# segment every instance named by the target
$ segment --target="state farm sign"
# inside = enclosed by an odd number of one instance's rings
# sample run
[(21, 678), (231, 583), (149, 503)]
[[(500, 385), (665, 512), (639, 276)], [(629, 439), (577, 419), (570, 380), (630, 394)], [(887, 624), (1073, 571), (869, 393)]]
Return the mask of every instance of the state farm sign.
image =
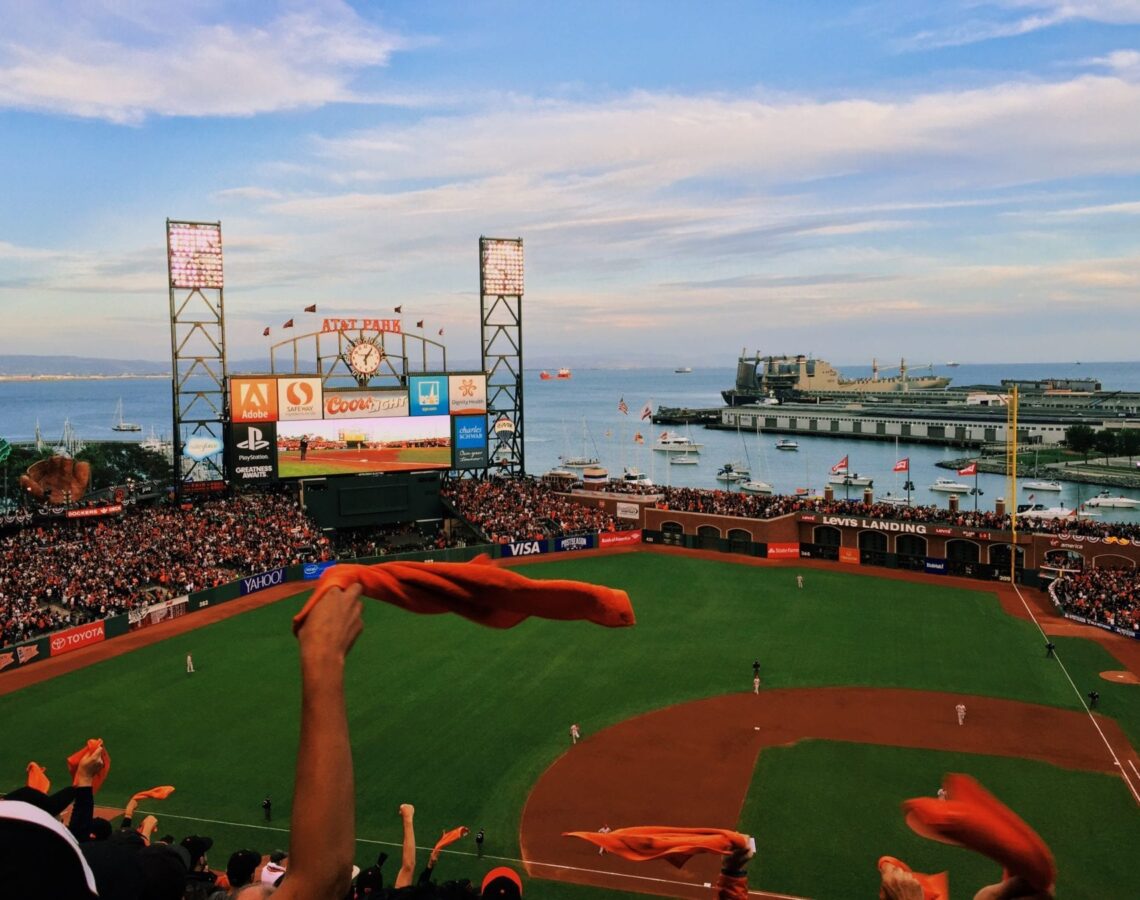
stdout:
[(408, 393), (404, 389), (394, 391), (364, 391), (324, 392), (323, 415), (324, 419), (387, 417), (403, 417), (409, 415)]
[(50, 653), (52, 657), (68, 653), (88, 645), (100, 642), (105, 639), (104, 623), (102, 621), (74, 628), (53, 635), (50, 640)]

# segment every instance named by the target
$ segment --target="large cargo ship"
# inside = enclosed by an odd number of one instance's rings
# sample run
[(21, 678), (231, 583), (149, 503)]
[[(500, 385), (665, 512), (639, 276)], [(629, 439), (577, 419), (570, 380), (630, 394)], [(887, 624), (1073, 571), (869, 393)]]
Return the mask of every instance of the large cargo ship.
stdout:
[(945, 389), (951, 379), (932, 375), (914, 376), (909, 374), (905, 359), (900, 362), (897, 375), (882, 377), (877, 361), (873, 361), (871, 378), (845, 379), (828, 362), (802, 355), (790, 356), (748, 356), (743, 351), (738, 363), (736, 387), (721, 392), (728, 406), (734, 406), (787, 400), (799, 396), (837, 392), (873, 395)]

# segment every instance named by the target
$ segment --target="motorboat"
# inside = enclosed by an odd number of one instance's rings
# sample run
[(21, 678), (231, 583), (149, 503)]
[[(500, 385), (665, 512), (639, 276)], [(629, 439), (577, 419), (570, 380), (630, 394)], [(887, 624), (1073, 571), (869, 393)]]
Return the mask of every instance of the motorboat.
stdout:
[(668, 459), (670, 465), (699, 465), (699, 456), (694, 452), (692, 453), (686, 452), (684, 453), (674, 453), (669, 455)]
[(1136, 508), (1140, 507), (1140, 500), (1137, 500), (1120, 496), (1112, 496), (1108, 490), (1101, 492), (1096, 496), (1086, 501), (1085, 505), (1089, 507), (1126, 508)]
[(751, 477), (749, 473), (743, 472), (739, 464), (731, 462), (725, 462), (715, 475), (717, 481), (724, 483), (734, 483), (741, 480), (746, 480)]
[(1031, 481), (1022, 483), (1022, 487), (1029, 490), (1044, 491), (1061, 491), (1063, 487), (1061, 483), (1056, 481)]
[(969, 485), (944, 477), (939, 477), (933, 484), (929, 485), (929, 490), (939, 492), (961, 494), (968, 493), (972, 490)]
[(762, 481), (754, 480), (738, 481), (738, 486), (743, 493), (752, 494), (762, 494), (766, 495), (774, 493), (774, 488), (772, 484)]
[(647, 486), (653, 486), (654, 483), (649, 475), (636, 468), (630, 467), (626, 467), (622, 473), (621, 481), (626, 484), (633, 484)]
[(560, 456), (559, 459), (563, 467), (568, 468), (585, 468), (598, 465), (600, 461), (596, 456), (581, 455), (579, 456)]
[(1043, 504), (1035, 503), (1018, 505), (1016, 515), (1023, 518), (1046, 520), (1073, 517), (1076, 510), (1060, 507), (1047, 507)]
[(545, 473), (543, 477), (545, 479), (562, 481), (569, 480), (577, 481), (579, 477), (577, 473), (567, 468), (561, 467), (555, 467)]
[(775, 445), (777, 450), (786, 451), (798, 451), (799, 447), (798, 442), (794, 440), (786, 438), (778, 439)]
[(587, 484), (604, 484), (608, 482), (609, 478), (608, 471), (603, 467), (594, 465), (583, 469), (582, 476), (582, 481)]
[(554, 377), (548, 372), (544, 370), (539, 372), (539, 376), (541, 380), (550, 380)]
[(656, 451), (671, 453), (698, 453), (704, 445), (692, 441), (689, 437), (668, 431), (662, 433), (652, 448)]
[(556, 379), (569, 379), (572, 377), (571, 370), (567, 368), (559, 368), (556, 375)]
[(685, 366), (681, 366), (683, 367), (678, 367), (674, 370), (675, 374), (689, 374), (693, 371), (691, 367)]
[(874, 499), (876, 503), (893, 507), (908, 508), (913, 505), (912, 501), (908, 498), (904, 496), (896, 496), (889, 492), (885, 495)]
[(838, 473), (829, 476), (829, 483), (836, 485), (850, 486), (869, 487), (873, 486), (873, 478), (866, 476), (862, 476), (858, 473)]

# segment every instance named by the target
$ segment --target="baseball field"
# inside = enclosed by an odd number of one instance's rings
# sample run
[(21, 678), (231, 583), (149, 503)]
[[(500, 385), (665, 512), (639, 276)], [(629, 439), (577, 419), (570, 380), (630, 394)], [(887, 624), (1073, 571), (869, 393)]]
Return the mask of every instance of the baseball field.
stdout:
[[(1054, 849), (1059, 869), (1058, 897), (1110, 900), (1140, 897), (1140, 809), (1115, 765), (1135, 766), (1140, 739), (1140, 686), (1105, 680), (1100, 673), (1125, 668), (1098, 643), (1082, 638), (1055, 638), (1059, 660), (1047, 658), (1035, 624), (1006, 612), (994, 589), (957, 582), (899, 580), (818, 567), (783, 567), (652, 551), (530, 562), (525, 575), (597, 582), (628, 590), (639, 621), (631, 630), (532, 619), (509, 631), (489, 630), (450, 616), (416, 616), (380, 603), (366, 603), (364, 633), (349, 659), (348, 703), (355, 757), (358, 861), (364, 867), (382, 850), (398, 858), (400, 802), (415, 803), (418, 844), (428, 848), (443, 829), (462, 824), (487, 832), (482, 862), (466, 840), (442, 856), (437, 878), (477, 877), (503, 861), (531, 871), (527, 897), (586, 900), (638, 891), (685, 897), (703, 896), (716, 865), (697, 859), (684, 868), (613, 859), (559, 832), (643, 824), (731, 827), (756, 835), (759, 851), (750, 871), (751, 888), (780, 895), (844, 900), (877, 896), (876, 859), (890, 853), (925, 871), (949, 869), (955, 898), (998, 879), (997, 867), (973, 854), (918, 838), (901, 821), (900, 800), (935, 793), (944, 771), (969, 772), (1020, 813)], [(195, 616), (150, 630), (166, 639), (0, 697), (0, 791), (20, 785), (29, 759), (43, 764), (58, 785), (65, 782), (64, 758), (89, 737), (103, 737), (112, 757), (112, 772), (96, 802), (118, 806), (134, 791), (166, 783), (178, 787), (171, 799), (151, 806), (161, 833), (212, 835), (211, 865), (222, 869), (231, 850), (246, 846), (265, 852), (286, 844), (299, 703), (299, 671), (289, 622), (305, 595), (299, 594), (190, 631)], [(1096, 729), (1079, 698), (1094, 687), (1101, 696)], [(752, 660), (761, 661), (762, 692), (752, 694)], [(263, 822), (260, 803), (273, 797), (274, 822)], [(584, 738), (572, 748), (567, 729), (576, 721)], [(186, 653), (194, 653), (196, 674), (183, 671)], [(965, 725), (953, 713), (958, 701), (968, 706)]]

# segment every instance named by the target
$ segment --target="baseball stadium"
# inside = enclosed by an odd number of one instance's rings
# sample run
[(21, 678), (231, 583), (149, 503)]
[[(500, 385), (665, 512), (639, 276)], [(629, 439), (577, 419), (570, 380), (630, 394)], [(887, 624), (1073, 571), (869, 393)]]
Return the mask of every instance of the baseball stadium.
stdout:
[[(38, 460), (20, 479), (28, 504), (0, 519), (0, 792), (1, 824), (10, 840), (1, 871), (17, 897), (263, 897), (371, 897), (684, 898), (1043, 897), (1127, 900), (1140, 895), (1135, 847), (1140, 846), (1140, 527), (1092, 522), (1022, 521), (1006, 512), (896, 506), (824, 496), (768, 496), (528, 475), (522, 395), (522, 240), (480, 238), (483, 371), (451, 371), (443, 344), (404, 332), (398, 320), (333, 319), (274, 348), (265, 372), (177, 388), (224, 340), (182, 341), (191, 302), (206, 296), (222, 333), (220, 224), (168, 221), (176, 463), (170, 484), (105, 484), (81, 457)], [(214, 392), (216, 414), (196, 411), (195, 398)]]

